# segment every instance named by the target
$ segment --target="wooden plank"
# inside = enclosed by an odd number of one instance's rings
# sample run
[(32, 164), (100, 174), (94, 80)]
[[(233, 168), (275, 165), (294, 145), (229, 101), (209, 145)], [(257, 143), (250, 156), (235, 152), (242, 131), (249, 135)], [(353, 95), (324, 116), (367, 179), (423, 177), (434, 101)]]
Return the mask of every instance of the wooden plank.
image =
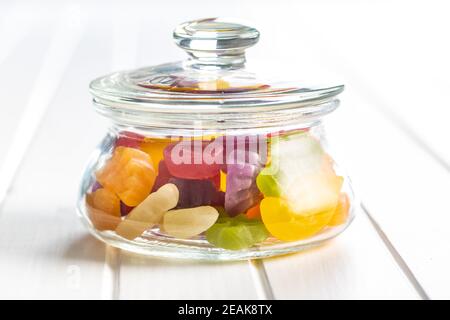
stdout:
[(337, 238), (320, 247), (297, 254), (277, 258), (265, 259), (264, 265), (275, 299), (418, 299), (419, 297), (388, 251), (363, 212), (359, 212), (351, 226)]
[(261, 297), (253, 281), (254, 280), (247, 262), (212, 263), (144, 258), (129, 254), (122, 254), (121, 260), (120, 283), (121, 287), (120, 294), (120, 299), (191, 299), (195, 300), (206, 299), (256, 299)]
[(339, 115), (339, 120), (333, 122), (338, 123), (349, 117), (359, 119), (344, 127), (340, 126), (333, 129), (335, 139), (341, 141), (342, 157), (350, 168), (355, 185), (370, 213), (409, 267), (428, 296), (432, 298), (449, 298), (447, 288), (450, 283), (446, 271), (450, 266), (450, 251), (447, 226), (450, 221), (447, 199), (450, 188), (450, 174), (404, 132), (392, 126), (392, 123), (379, 113), (375, 107), (359, 99), (347, 99), (348, 108)]
[[(48, 112), (44, 117), (38, 132), (33, 134), (29, 145), (24, 152), (25, 157), (20, 171), (14, 180), (12, 190), (5, 200), (0, 215), (0, 263), (0, 298), (101, 298), (103, 285), (102, 280), (105, 253), (103, 245), (87, 234), (85, 229), (78, 220), (74, 207), (82, 167), (96, 143), (104, 133), (105, 128), (92, 111), (87, 86), (89, 80), (109, 69), (108, 51), (110, 52), (109, 30), (100, 25), (93, 26), (81, 39), (82, 29), (73, 29), (71, 25), (64, 23), (55, 27), (55, 35), (45, 56), (39, 76), (33, 90), (42, 90), (37, 103), (43, 114), (45, 105), (50, 105)], [(31, 106), (35, 96), (29, 95)]]
[[(26, 106), (29, 95), (23, 93), (27, 93), (32, 90), (37, 78), (43, 60), (50, 42), (53, 28), (54, 28), (54, 21), (47, 19), (37, 20), (32, 18), (28, 7), (23, 5), (23, 3), (2, 3), (0, 26), (0, 39), (2, 39), (0, 46), (0, 71), (2, 75), (7, 75), (0, 78), (0, 96), (2, 115), (0, 118), (0, 146), (1, 150), (8, 150), (11, 146), (13, 134), (19, 124), (21, 116)], [(1, 167), (8, 152), (0, 152), (0, 167)], [(35, 13), (44, 15), (43, 9), (35, 8)], [(33, 48), (33, 54), (30, 56), (30, 47)]]

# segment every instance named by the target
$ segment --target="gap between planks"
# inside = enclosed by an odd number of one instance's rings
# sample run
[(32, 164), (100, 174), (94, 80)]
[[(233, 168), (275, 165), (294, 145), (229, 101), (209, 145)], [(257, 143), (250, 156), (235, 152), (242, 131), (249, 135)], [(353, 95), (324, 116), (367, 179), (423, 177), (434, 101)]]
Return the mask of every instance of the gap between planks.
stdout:
[(271, 285), (265, 269), (264, 262), (260, 259), (254, 259), (252, 260), (248, 260), (250, 271), (254, 282), (257, 295), (259, 299), (264, 300), (273, 300), (275, 299)]
[(401, 256), (387, 236), (373, 217), (363, 203), (361, 203), (361, 207), (363, 211), (368, 217), (369, 220), (373, 226), (379, 236), (402, 271), (407, 278), (410, 282), (420, 297), (425, 300), (430, 300), (428, 295), (415, 276), (405, 261)]
[(102, 283), (101, 296), (102, 300), (120, 300), (120, 276), (121, 254), (120, 249), (115, 248), (109, 245), (105, 245), (105, 260), (102, 277)]

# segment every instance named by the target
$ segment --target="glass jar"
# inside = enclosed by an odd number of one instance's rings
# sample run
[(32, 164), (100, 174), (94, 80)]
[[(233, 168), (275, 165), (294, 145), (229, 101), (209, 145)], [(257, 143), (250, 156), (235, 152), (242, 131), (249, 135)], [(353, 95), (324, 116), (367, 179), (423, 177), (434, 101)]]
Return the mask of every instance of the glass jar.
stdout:
[(336, 97), (343, 90), (343, 86), (308, 86), (286, 81), (277, 81), (246, 69), (244, 51), (258, 41), (259, 33), (256, 29), (236, 23), (215, 18), (192, 21), (182, 24), (174, 30), (175, 43), (189, 54), (188, 60), (112, 74), (95, 80), (90, 85), (96, 110), (111, 120), (111, 127), (91, 158), (81, 182), (77, 211), (93, 235), (112, 246), (142, 254), (169, 257), (220, 260), (259, 258), (299, 251), (321, 243), (337, 235), (347, 227), (353, 218), (355, 203), (349, 179), (338, 168), (328, 149), (323, 131), (322, 118), (339, 106)]

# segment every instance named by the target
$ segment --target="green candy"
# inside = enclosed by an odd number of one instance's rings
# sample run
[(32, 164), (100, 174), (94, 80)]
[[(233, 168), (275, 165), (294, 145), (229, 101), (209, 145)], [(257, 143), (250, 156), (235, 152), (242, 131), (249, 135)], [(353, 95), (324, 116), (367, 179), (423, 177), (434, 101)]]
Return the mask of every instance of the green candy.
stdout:
[(290, 188), (295, 187), (296, 183), (301, 183), (303, 176), (319, 171), (325, 153), (319, 141), (306, 133), (302, 132), (298, 133), (293, 133), (285, 137), (280, 137), (271, 141), (272, 151), (271, 158), (272, 156), (271, 164), (260, 172), (256, 179), (256, 183), (258, 188), (265, 197), (281, 197)]
[(264, 168), (258, 175), (256, 179), (256, 183), (258, 188), (265, 197), (279, 197), (281, 194), (281, 189), (276, 179), (276, 176), (269, 174), (269, 168)]
[(261, 221), (247, 219), (244, 215), (240, 215), (233, 218), (226, 217), (222, 217), (210, 228), (206, 231), (206, 239), (214, 246), (230, 250), (239, 250), (248, 248), (257, 243), (264, 241), (270, 235)]

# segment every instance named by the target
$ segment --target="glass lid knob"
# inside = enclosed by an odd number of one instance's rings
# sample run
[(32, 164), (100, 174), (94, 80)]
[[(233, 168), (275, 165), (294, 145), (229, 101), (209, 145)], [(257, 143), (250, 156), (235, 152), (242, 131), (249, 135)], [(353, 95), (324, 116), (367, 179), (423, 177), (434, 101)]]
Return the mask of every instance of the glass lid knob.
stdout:
[(239, 67), (243, 65), (245, 61), (245, 50), (258, 42), (259, 36), (259, 32), (254, 28), (230, 21), (219, 18), (208, 18), (185, 22), (178, 26), (174, 31), (173, 36), (177, 45), (189, 53), (192, 59), (192, 66), (215, 66), (220, 68), (233, 67)]

